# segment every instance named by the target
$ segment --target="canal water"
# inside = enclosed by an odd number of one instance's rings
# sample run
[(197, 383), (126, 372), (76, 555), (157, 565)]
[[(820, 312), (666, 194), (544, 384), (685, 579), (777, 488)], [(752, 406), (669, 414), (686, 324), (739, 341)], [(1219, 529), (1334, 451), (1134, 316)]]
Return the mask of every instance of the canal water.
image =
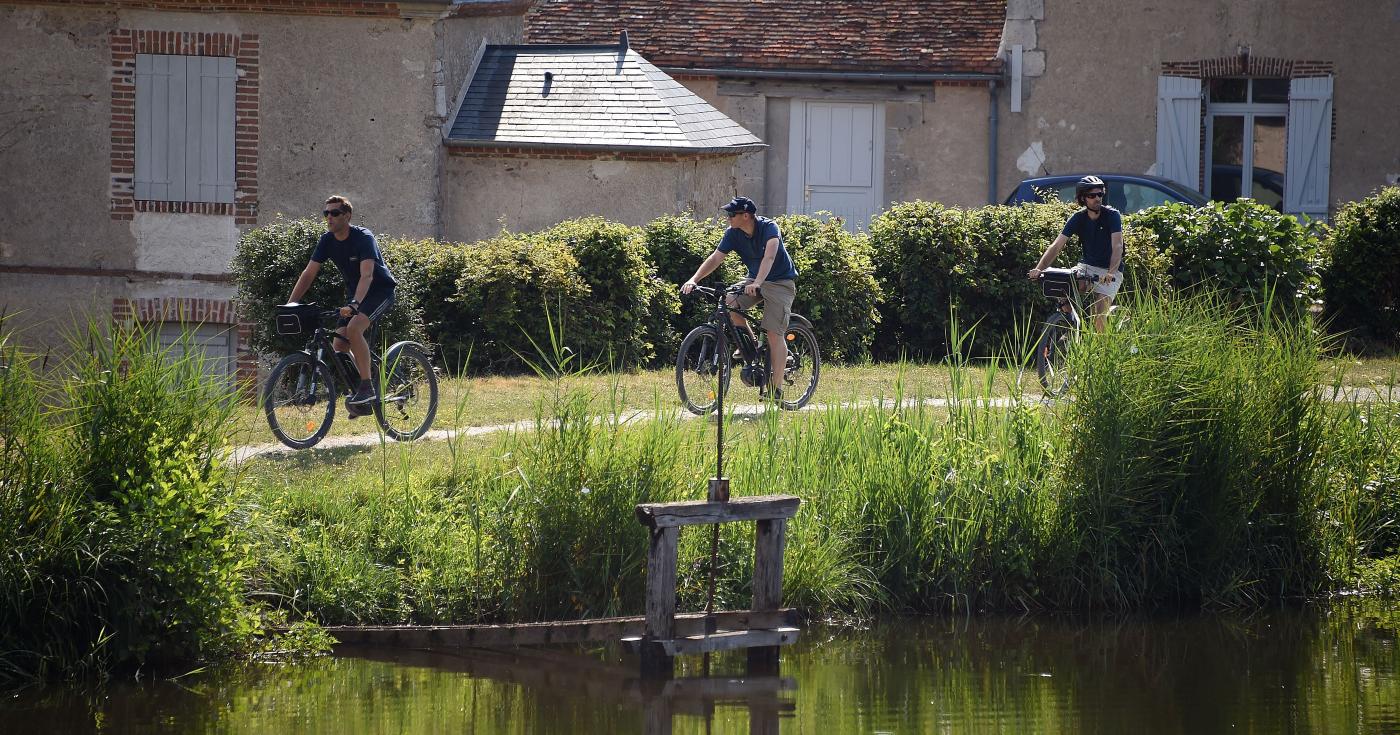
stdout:
[(638, 681), (635, 662), (612, 648), (423, 653), (361, 648), (306, 662), (242, 666), (164, 681), (114, 681), (100, 688), (52, 688), (8, 694), (0, 705), (0, 733), (519, 733), (1095, 733), (1400, 733), (1400, 603), (1371, 600), (1350, 600), (1283, 611), (1103, 620), (1038, 616), (894, 619), (861, 628), (808, 625), (799, 644), (785, 650), (778, 676), (745, 677), (743, 655), (716, 656), (706, 677), (700, 659), (683, 659), (670, 683)]

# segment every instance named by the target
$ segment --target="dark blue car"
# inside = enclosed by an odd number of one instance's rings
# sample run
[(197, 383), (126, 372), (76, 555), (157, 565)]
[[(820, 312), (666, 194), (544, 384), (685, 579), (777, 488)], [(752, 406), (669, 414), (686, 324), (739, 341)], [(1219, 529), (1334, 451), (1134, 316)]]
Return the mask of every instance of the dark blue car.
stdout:
[[(1207, 203), (1207, 198), (1196, 190), (1171, 180), (1156, 176), (1137, 174), (1095, 174), (1106, 182), (1108, 204), (1126, 214), (1166, 203), (1180, 202), (1201, 207)], [(1036, 191), (1049, 191), (1062, 201), (1073, 203), (1076, 183), (1085, 173), (1077, 173), (1024, 179), (1004, 202), (1011, 205), (1023, 203), (1045, 201)]]

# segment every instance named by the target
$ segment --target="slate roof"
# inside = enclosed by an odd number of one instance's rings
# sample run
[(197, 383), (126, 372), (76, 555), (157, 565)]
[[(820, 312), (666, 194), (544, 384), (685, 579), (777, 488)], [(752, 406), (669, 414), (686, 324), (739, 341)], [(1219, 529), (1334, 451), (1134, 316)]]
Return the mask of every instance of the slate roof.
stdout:
[(448, 144), (548, 148), (589, 148), (606, 150), (705, 153), (741, 153), (765, 148), (762, 141), (630, 49), (618, 45), (598, 46), (564, 45), (486, 46), (446, 140)]
[(1006, 0), (539, 0), (526, 15), (525, 41), (536, 43), (595, 43), (616, 37), (625, 28), (634, 48), (658, 66), (671, 70), (690, 68), (764, 70), (814, 70), (841, 73), (883, 72), (996, 74), (1002, 69), (996, 56), (1006, 15)]

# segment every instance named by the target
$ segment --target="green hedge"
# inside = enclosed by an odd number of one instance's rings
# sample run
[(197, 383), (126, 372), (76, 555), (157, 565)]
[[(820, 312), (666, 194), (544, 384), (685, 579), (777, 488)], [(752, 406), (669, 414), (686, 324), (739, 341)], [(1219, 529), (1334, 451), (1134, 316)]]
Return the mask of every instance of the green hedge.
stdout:
[(846, 232), (839, 218), (790, 215), (776, 218), (784, 243), (799, 273), (794, 310), (813, 322), (823, 357), (835, 361), (866, 360), (870, 355), (880, 317), (878, 306), (882, 299), (882, 292), (874, 277), (874, 253), (868, 236)]
[(1270, 296), (1277, 307), (1299, 313), (1318, 301), (1321, 295), (1319, 274), (1323, 254), (1322, 241), (1313, 229), (1284, 213), (1244, 198), (1228, 204), (1216, 202), (1197, 209), (1184, 204), (1169, 204), (1149, 209), (1128, 217), (1128, 226), (1152, 230), (1161, 249), (1170, 253), (1171, 285), (1179, 290), (1204, 286), (1231, 294), (1241, 301), (1260, 301)]
[[(387, 327), (389, 336), (426, 338), (438, 345), (449, 368), (481, 371), (519, 371), (548, 339), (551, 318), (569, 347), (584, 358), (609, 360), (619, 368), (668, 364), (680, 337), (708, 316), (703, 298), (679, 299), (678, 288), (715, 247), (724, 231), (716, 220), (696, 221), (686, 215), (661, 217), (639, 228), (595, 218), (568, 221), (537, 233), (507, 233), (473, 244), (385, 239), (380, 244), (402, 285)], [(1021, 346), (1015, 341), (1050, 304), (1024, 276), (1075, 209), (1060, 203), (963, 209), (917, 201), (897, 204), (875, 218), (870, 235), (846, 233), (837, 219), (794, 215), (777, 218), (800, 275), (795, 309), (813, 320), (825, 355), (834, 361), (947, 356), (955, 317), (961, 332), (973, 331), (963, 350), (974, 355)], [(1314, 230), (1269, 208), (1242, 201), (1197, 209), (1171, 204), (1128, 216), (1125, 223), (1125, 290), (1189, 288), (1203, 283), (1236, 294), (1241, 301), (1261, 299), (1269, 284), (1280, 284), (1274, 300), (1290, 310), (1306, 307), (1318, 297), (1322, 247)], [(280, 220), (244, 235), (234, 267), (243, 305), (254, 326), (253, 347), (274, 352), (300, 347), (272, 335), (272, 306), (284, 300), (323, 227), (313, 220)], [(318, 282), (307, 298), (332, 305), (344, 299), (335, 274)], [(709, 283), (727, 284), (744, 276), (738, 258), (728, 258)], [(1376, 276), (1371, 300), (1394, 304), (1392, 282)], [(1080, 245), (1074, 238), (1055, 264), (1065, 266), (1076, 262)], [(1343, 293), (1362, 289), (1337, 286), (1333, 302), (1341, 313)], [(1381, 212), (1391, 195), (1364, 211)], [(1371, 232), (1359, 223), (1344, 232)], [(1354, 235), (1367, 243), (1381, 235)], [(1364, 251), (1348, 244), (1343, 252)]]
[(1331, 239), (1331, 263), (1323, 278), (1326, 312), (1332, 327), (1357, 337), (1356, 347), (1400, 348), (1400, 187), (1391, 186), (1361, 201), (1350, 203), (1338, 213)]
[[(255, 350), (266, 355), (275, 355), (299, 349), (304, 345), (304, 340), (277, 336), (274, 322), (275, 306), (285, 302), (325, 228), (324, 224), (313, 219), (291, 220), (279, 217), (271, 224), (248, 231), (240, 238), (232, 268), (238, 292), (240, 314), (253, 324), (251, 343)], [(414, 274), (398, 266), (404, 249), (413, 250), (410, 244), (379, 238), (379, 243), (392, 270), (401, 283), (396, 293), (396, 302), (382, 321), (381, 338), (391, 341), (424, 338), (416, 297), (420, 291), (412, 280)], [(344, 281), (335, 267), (327, 264), (302, 300), (331, 307), (345, 304)]]

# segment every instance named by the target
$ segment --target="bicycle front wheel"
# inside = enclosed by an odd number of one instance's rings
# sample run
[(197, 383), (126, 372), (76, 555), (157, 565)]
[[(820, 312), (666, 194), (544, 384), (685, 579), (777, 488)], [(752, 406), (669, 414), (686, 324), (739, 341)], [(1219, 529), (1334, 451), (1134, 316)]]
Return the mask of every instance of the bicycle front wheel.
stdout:
[(719, 355), (719, 330), (713, 325), (702, 325), (692, 330), (683, 340), (678, 351), (676, 367), (676, 382), (681, 401), (688, 410), (697, 415), (704, 415), (715, 410), (721, 393), (727, 391), (731, 376), (731, 355)]
[(304, 353), (293, 353), (283, 358), (271, 371), (263, 395), (264, 412), (272, 432), (284, 445), (296, 449), (305, 449), (314, 446), (326, 436), (333, 422), (337, 403), (337, 389), (333, 378), (326, 366)]
[(787, 350), (787, 357), (781, 385), (782, 394), (781, 407), (786, 410), (798, 410), (807, 404), (814, 395), (819, 381), (821, 362), (819, 349), (815, 335), (810, 329), (800, 324), (790, 324), (785, 335)]
[(387, 435), (398, 441), (409, 441), (418, 439), (428, 431), (435, 417), (439, 395), (437, 376), (427, 355), (413, 344), (405, 344), (391, 350), (382, 363), (382, 389), (379, 400), (374, 405), (377, 420)]
[(1067, 368), (1067, 356), (1073, 334), (1073, 327), (1064, 314), (1056, 312), (1048, 321), (1035, 350), (1035, 358), (1038, 376), (1046, 397), (1061, 397), (1067, 392), (1069, 385), (1069, 374)]

